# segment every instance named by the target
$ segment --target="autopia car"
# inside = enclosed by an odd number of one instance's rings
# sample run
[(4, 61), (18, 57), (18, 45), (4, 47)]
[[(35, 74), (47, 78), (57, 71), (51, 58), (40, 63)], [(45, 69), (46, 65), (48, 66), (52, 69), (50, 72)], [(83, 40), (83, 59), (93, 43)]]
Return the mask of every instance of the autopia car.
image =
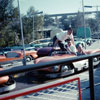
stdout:
[[(5, 53), (7, 54), (1, 55), (0, 56), (0, 62), (5, 62), (13, 60), (18, 60), (23, 59), (24, 56), (23, 51), (13, 51), (9, 52)], [(30, 62), (32, 60), (37, 58), (38, 57), (37, 52), (38, 51), (33, 50), (31, 51), (25, 51), (26, 61)]]
[[(88, 60), (86, 59), (87, 60), (76, 61), (78, 62), (73, 62), (68, 64), (64, 64), (53, 66), (48, 67), (46, 68), (42, 68), (38, 70), (37, 71), (37, 75), (43, 74), (44, 76), (44, 74), (49, 77), (56, 78), (54, 77), (69, 75), (75, 73), (75, 71), (83, 70), (84, 69), (88, 68)], [(48, 56), (46, 56), (46, 54), (48, 55), (49, 53), (52, 49), (53, 48), (49, 48), (50, 47), (46, 48), (40, 48), (42, 49), (38, 50), (38, 54), (39, 58), (35, 59), (34, 62), (35, 64), (47, 62), (52, 61), (63, 59), (72, 58), (72, 57), (76, 57), (77, 56), (73, 54), (61, 53), (63, 52), (59, 51), (59, 49), (57, 50), (53, 50), (54, 52), (53, 51), (52, 56)], [(87, 54), (100, 53), (100, 49), (96, 50), (91, 50), (85, 51), (86, 53)], [(99, 62), (99, 60), (98, 59), (94, 59), (94, 63), (95, 61), (94, 65), (98, 64)], [(44, 54), (45, 56), (43, 57)], [(36, 74), (36, 71), (35, 72)], [(34, 72), (33, 73), (34, 75)]]
[[(0, 78), (0, 93), (2, 93), (10, 91), (14, 89), (15, 89), (16, 85), (16, 83), (14, 79), (10, 76), (3, 76), (1, 77)], [(2, 69), (4, 68), (0, 67), (0, 71), (4, 70)]]

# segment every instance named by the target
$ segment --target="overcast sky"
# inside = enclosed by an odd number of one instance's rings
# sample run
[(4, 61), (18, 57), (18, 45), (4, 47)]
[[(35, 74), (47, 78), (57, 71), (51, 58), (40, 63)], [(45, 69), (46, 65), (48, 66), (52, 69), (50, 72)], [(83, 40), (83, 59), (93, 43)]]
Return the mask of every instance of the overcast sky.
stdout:
[[(82, 0), (19, 0), (21, 12), (22, 13), (26, 14), (26, 13), (31, 6), (32, 6), (36, 9), (34, 10), (43, 11), (44, 13), (45, 14), (52, 14), (67, 13), (81, 11), (82, 11)], [(84, 0), (84, 5), (88, 5), (95, 6), (100, 6), (100, 2), (100, 0)], [(89, 11), (93, 10), (92, 11), (96, 10), (96, 7), (92, 7), (94, 8), (85, 8), (85, 11)], [(15, 4), (17, 5), (17, 0), (15, 0)], [(99, 7), (99, 11), (100, 9), (100, 7)]]

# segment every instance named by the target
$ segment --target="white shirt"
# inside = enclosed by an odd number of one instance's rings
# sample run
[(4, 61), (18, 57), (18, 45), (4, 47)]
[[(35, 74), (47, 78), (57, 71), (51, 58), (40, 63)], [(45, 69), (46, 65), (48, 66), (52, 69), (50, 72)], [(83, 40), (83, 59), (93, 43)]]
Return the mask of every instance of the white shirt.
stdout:
[(76, 53), (77, 51), (76, 47), (73, 45), (72, 45), (68, 48), (70, 48), (71, 52)]
[(77, 51), (76, 47), (72, 44), (69, 46), (68, 47), (68, 51), (71, 53), (76, 53)]
[(68, 35), (68, 31), (63, 31), (62, 29), (62, 32), (57, 33), (56, 36), (58, 40), (63, 41), (64, 41), (69, 38), (72, 39), (73, 39), (73, 35), (71, 34), (72, 35)]

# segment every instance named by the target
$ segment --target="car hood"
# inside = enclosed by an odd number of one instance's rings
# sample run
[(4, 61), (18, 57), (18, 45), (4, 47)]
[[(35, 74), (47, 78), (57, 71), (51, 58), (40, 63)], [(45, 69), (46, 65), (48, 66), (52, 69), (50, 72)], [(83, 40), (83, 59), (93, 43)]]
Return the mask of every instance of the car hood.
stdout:
[(52, 56), (48, 56), (37, 58), (34, 62), (35, 64), (45, 62), (56, 60), (64, 59), (74, 57), (76, 57), (76, 55), (70, 54), (57, 54), (59, 55)]
[[(37, 58), (34, 62), (35, 64), (45, 62), (57, 60), (69, 58), (74, 57), (76, 57), (76, 55), (72, 54), (58, 54), (54, 56), (48, 56)], [(97, 50), (89, 50), (85, 51), (87, 55), (88, 54), (100, 53), (100, 49), (95, 49)]]

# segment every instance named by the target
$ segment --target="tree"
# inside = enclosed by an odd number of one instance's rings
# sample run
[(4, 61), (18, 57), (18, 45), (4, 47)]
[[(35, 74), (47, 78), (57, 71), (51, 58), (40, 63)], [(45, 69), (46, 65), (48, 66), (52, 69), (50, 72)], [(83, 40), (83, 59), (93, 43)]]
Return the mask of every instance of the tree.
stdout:
[(83, 13), (79, 12), (78, 11), (76, 18), (75, 17), (76, 21), (76, 27), (79, 27), (84, 26), (83, 17)]
[(97, 11), (96, 16), (95, 15), (97, 22), (97, 27), (98, 25), (97, 31), (100, 31), (100, 11)]
[(65, 30), (69, 27), (70, 23), (70, 21), (69, 21), (67, 16), (62, 16), (60, 19), (62, 26), (63, 29)]
[[(34, 38), (34, 40), (41, 38), (40, 37), (40, 35), (38, 31), (43, 29), (44, 19), (43, 21), (43, 16), (41, 15), (35, 14), (39, 12), (40, 11), (35, 11), (34, 7), (30, 7), (28, 11), (26, 16), (23, 17), (23, 20), (24, 32), (26, 38), (24, 39), (29, 43), (30, 42), (33, 40), (32, 38)], [(34, 16), (34, 36), (32, 36), (33, 34), (33, 14)], [(28, 37), (26, 37), (26, 36), (27, 36)], [(31, 40), (31, 41), (30, 41), (30, 40)]]
[[(1, 39), (0, 37), (1, 43), (0, 42), (1, 46), (5, 46), (12, 45), (14, 41), (12, 37), (15, 37), (13, 35), (14, 31), (12, 30), (11, 23), (13, 21), (14, 17), (14, 12), (13, 1), (15, 0), (0, 0), (0, 33)], [(8, 37), (11, 36), (10, 38)]]
[(89, 20), (88, 18), (86, 22), (91, 29), (92, 33), (93, 33), (98, 30), (98, 24), (97, 20), (93, 18), (89, 18)]
[[(6, 23), (10, 20), (12, 19), (13, 11), (14, 7), (13, 6), (13, 0), (0, 0), (0, 22), (5, 23)], [(8, 21), (8, 19), (9, 19), (9, 20)]]
[(100, 11), (98, 11), (95, 16), (96, 19), (99, 20), (100, 20)]
[(44, 26), (46, 27), (50, 25), (50, 26), (53, 25), (54, 26), (55, 25), (54, 21), (55, 20), (47, 15), (44, 15)]

